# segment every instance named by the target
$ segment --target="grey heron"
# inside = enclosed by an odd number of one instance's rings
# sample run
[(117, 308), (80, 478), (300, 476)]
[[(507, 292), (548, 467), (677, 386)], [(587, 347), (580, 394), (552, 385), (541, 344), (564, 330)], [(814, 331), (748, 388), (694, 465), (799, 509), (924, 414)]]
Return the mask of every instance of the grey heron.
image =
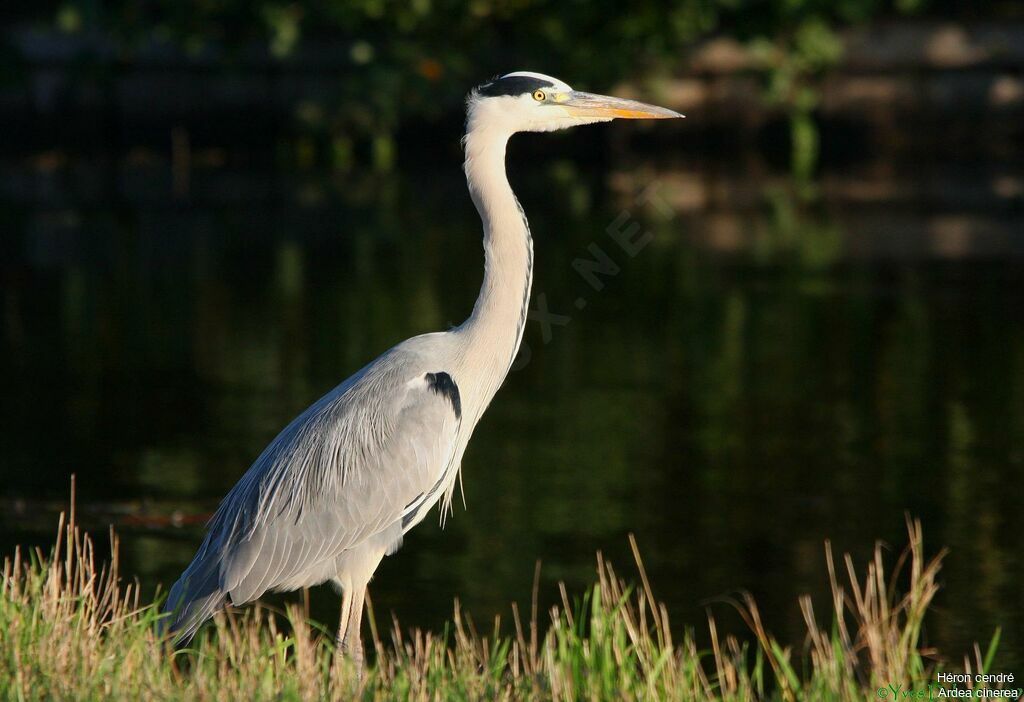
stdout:
[(225, 497), (209, 523), (206, 536), (191, 563), (171, 589), (165, 608), (177, 642), (189, 641), (201, 624), (225, 605), (247, 603), (270, 591), (290, 591), (330, 581), (343, 593), (337, 647), (362, 666), (361, 619), (367, 585), (384, 556), (395, 553), (407, 533), (439, 502), (442, 522), (449, 511), (464, 451), (477, 423), (509, 371), (522, 340), (532, 282), (533, 248), (527, 219), (505, 176), (506, 143), (515, 132), (549, 131), (615, 119), (672, 118), (683, 116), (670, 110), (634, 101), (576, 91), (560, 80), (537, 73), (515, 71), (481, 85), (468, 95), (464, 168), (470, 194), (483, 222), (484, 280), (469, 319), (449, 331), (419, 335), (394, 346), (322, 397), (283, 429)]

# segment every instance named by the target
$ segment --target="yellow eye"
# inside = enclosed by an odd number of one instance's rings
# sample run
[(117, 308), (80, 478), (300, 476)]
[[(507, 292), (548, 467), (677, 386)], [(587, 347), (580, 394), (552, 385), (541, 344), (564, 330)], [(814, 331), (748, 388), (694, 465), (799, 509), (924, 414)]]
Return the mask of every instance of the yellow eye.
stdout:
[(538, 89), (533, 94), (533, 98), (537, 101), (543, 101), (546, 99), (546, 95), (543, 91)]

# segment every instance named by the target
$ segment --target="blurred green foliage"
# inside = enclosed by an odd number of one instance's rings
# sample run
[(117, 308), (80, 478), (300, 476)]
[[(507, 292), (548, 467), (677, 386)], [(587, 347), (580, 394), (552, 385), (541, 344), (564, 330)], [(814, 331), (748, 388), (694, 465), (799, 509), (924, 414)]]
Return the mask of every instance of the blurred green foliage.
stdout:
[(651, 88), (659, 78), (684, 68), (687, 50), (702, 38), (714, 35), (733, 36), (754, 50), (765, 85), (764, 99), (782, 107), (791, 118), (795, 169), (802, 173), (814, 166), (818, 143), (811, 116), (817, 103), (817, 79), (837, 63), (842, 53), (836, 30), (851, 24), (863, 23), (883, 15), (918, 11), (927, 0), (702, 0), (617, 2), (577, 0), (412, 0), (335, 0), (298, 2), (222, 0), (153, 0), (144, 4), (129, 0), (66, 0), (59, 4), (45, 3), (28, 13), (66, 32), (96, 32), (115, 38), (129, 60), (133, 48), (154, 40), (174, 42), (192, 55), (214, 48), (227, 51), (226, 61), (257, 44), (284, 64), (301, 59), (302, 49), (310, 47), (343, 57), (344, 75), (328, 105), (297, 110), (301, 122), (314, 131), (337, 137), (330, 150), (344, 162), (351, 150), (345, 138), (374, 139), (374, 152), (386, 162), (391, 149), (381, 145), (404, 117), (433, 117), (459, 103), (468, 86), (503, 70), (530, 69), (560, 75), (597, 90), (623, 80), (641, 78)]

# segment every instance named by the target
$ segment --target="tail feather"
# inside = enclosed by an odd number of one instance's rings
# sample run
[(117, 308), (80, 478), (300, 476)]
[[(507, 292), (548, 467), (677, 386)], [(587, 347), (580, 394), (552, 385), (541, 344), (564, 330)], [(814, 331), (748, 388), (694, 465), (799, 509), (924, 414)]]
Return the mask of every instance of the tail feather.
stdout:
[(167, 627), (174, 634), (175, 645), (185, 645), (191, 640), (201, 625), (227, 604), (227, 593), (221, 589), (221, 583), (219, 559), (209, 557), (202, 548), (194, 560), (171, 589), (164, 610), (164, 614), (170, 614)]

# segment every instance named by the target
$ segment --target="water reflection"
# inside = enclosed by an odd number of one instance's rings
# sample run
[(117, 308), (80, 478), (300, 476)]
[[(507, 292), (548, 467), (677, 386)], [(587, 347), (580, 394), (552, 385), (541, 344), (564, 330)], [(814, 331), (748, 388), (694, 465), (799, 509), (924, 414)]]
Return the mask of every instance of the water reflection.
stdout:
[[(466, 503), (444, 533), (429, 519), (380, 570), (373, 591), (378, 611), (395, 610), (405, 624), (439, 625), (457, 595), (480, 622), (529, 597), (535, 559), (542, 559), (544, 593), (560, 578), (576, 589), (590, 580), (596, 549), (627, 566), (627, 533), (636, 532), (657, 592), (680, 624), (702, 626), (704, 602), (740, 587), (753, 591), (779, 637), (798, 642), (803, 631), (795, 596), (806, 591), (824, 596), (823, 539), (865, 556), (877, 537), (902, 544), (904, 510), (922, 516), (930, 547), (951, 546), (940, 607), (926, 636), (952, 653), (1002, 627), (1005, 668), (1024, 661), (1021, 534), (1015, 523), (1024, 481), (1024, 250), (1020, 174), (959, 164), (924, 174), (881, 172), (827, 175), (810, 185), (769, 176), (715, 172), (705, 163), (658, 173), (627, 167), (604, 184), (568, 162), (557, 162), (530, 178), (514, 178), (533, 225), (537, 248), (536, 291), (562, 319), (545, 342), (541, 324), (532, 323), (525, 338), (530, 350), (480, 426), (465, 459)], [(105, 169), (82, 165), (44, 174), (8, 165), (3, 180), (3, 459), (0, 470), (8, 505), (0, 542), (47, 542), (53, 522), (34, 499), (60, 499), (74, 470), (85, 503), (120, 502), (125, 512), (206, 511), (229, 488), (274, 433), (307, 404), (388, 346), (412, 334), (445, 328), (467, 316), (481, 277), (480, 229), (457, 168), (364, 179), (218, 170), (194, 173), (188, 198), (173, 197), (169, 173), (157, 166)], [(150, 584), (171, 582), (199, 542), (197, 527), (159, 528), (123, 526), (127, 568)], [(596, 292), (572, 267), (596, 242), (622, 270)], [(606, 230), (623, 211), (654, 236), (632, 259), (616, 249)], [(655, 184), (665, 203), (638, 205), (636, 193)], [(335, 599), (323, 595), (315, 606), (322, 619), (333, 622)]]

